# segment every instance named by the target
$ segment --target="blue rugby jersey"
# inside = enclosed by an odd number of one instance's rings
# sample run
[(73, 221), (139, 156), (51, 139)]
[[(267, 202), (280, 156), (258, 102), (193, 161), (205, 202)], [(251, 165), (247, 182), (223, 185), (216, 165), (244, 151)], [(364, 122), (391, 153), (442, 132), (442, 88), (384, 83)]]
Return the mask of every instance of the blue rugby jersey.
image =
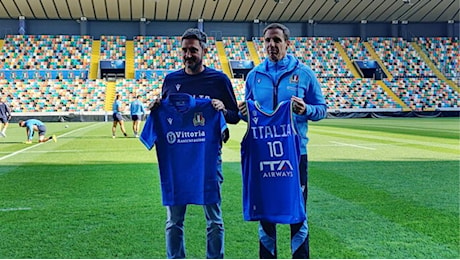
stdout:
[(241, 143), (241, 156), (243, 187), (243, 215), (245, 221), (265, 221), (273, 223), (292, 224), (304, 221), (306, 216), (299, 176), (300, 146), (299, 148), (300, 139), (297, 135), (291, 110), (292, 103), (288, 101), (282, 101), (273, 113), (265, 113), (253, 100), (247, 100), (248, 118), (247, 131)]
[(150, 114), (146, 121), (140, 137), (141, 142), (150, 150), (155, 144), (159, 167), (161, 183), (163, 205), (167, 206), (191, 204), (205, 205), (220, 202), (220, 195), (218, 173), (218, 157), (222, 142), (222, 134), (227, 128), (223, 114), (214, 109), (210, 99), (196, 99), (188, 94), (181, 93), (179, 94), (170, 94), (167, 98), (162, 100), (161, 105)]

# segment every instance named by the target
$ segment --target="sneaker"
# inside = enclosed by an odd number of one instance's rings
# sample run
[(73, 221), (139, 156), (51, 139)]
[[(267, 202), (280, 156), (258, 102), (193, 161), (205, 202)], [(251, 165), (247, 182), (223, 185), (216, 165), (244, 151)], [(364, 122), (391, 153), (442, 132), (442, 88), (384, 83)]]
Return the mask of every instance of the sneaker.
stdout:
[(111, 137), (114, 139), (117, 137), (113, 136)]
[(139, 135), (135, 135), (136, 138), (139, 138)]
[(57, 142), (57, 138), (56, 135), (53, 134), (52, 136), (52, 140), (55, 142)]
[(0, 136), (2, 137), (6, 137), (6, 134), (2, 132), (0, 132)]
[(124, 133), (124, 136), (127, 137), (128, 137), (127, 133)]
[(26, 142), (22, 142), (25, 144), (32, 144), (32, 141), (24, 141)]

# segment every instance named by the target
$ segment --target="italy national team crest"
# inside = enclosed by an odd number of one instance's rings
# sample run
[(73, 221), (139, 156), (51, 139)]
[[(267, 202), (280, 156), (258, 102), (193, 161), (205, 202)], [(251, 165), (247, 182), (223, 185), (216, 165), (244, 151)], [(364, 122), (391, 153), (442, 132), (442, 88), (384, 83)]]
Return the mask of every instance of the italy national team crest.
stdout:
[(204, 126), (205, 124), (205, 119), (202, 112), (196, 112), (194, 115), (193, 122), (194, 126)]
[(296, 85), (299, 81), (299, 75), (295, 74), (293, 74), (290, 79), (290, 83), (295, 83)]

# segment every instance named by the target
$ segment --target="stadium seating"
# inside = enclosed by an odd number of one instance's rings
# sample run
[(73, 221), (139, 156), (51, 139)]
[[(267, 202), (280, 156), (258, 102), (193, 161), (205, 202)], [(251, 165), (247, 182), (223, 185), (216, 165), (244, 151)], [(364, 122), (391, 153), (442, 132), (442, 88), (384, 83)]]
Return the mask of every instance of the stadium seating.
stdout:
[(11, 104), (14, 112), (102, 112), (105, 98), (104, 92), (105, 86), (102, 80), (67, 79), (61, 80), (57, 79), (41, 80), (8, 80), (2, 79), (0, 83), (3, 87), (0, 90), (1, 95), (7, 97), (7, 101)]
[(370, 54), (368, 50), (367, 50), (359, 37), (340, 37), (342, 38), (338, 38), (338, 42), (342, 45), (346, 52), (346, 53), (351, 60), (366, 60), (370, 59)]
[[(134, 38), (135, 58), (135, 62), (134, 66), (135, 70), (175, 70), (182, 67), (182, 58), (180, 36), (174, 36), (170, 37), (162, 36), (138, 36)], [(211, 37), (209, 37), (208, 45), (209, 45), (211, 51), (206, 57), (204, 63), (208, 66), (218, 69), (222, 68), (219, 60), (215, 46), (215, 40)]]
[(423, 79), (411, 78), (402, 78), (404, 79), (385, 80), (385, 82), (398, 97), (412, 109), (420, 111), (421, 110), (431, 109), (446, 110), (460, 107), (458, 92), (454, 90), (445, 82), (436, 78)]
[(102, 35), (100, 39), (101, 43), (100, 56), (100, 60), (124, 60), (126, 55), (126, 36), (108, 36)]
[[(327, 37), (292, 37), (289, 52), (298, 57), (313, 69), (320, 81), (330, 110), (355, 111), (401, 111), (401, 103), (416, 111), (429, 109), (446, 110), (459, 110), (458, 87), (439, 79), (422, 58), (412, 44), (400, 38), (371, 38), (367, 39), (374, 50), (394, 79), (382, 81), (389, 87), (384, 89), (376, 80), (354, 78), (340, 53), (335, 46), (335, 40)], [(0, 92), (13, 106), (14, 112), (81, 112), (104, 113), (106, 82), (100, 79), (88, 80), (85, 73), (89, 70), (91, 55), (92, 38), (87, 36), (55, 35), (7, 35), (0, 53)], [(183, 66), (181, 50), (180, 36), (136, 36), (134, 40), (134, 59), (135, 79), (117, 79), (116, 84), (116, 92), (122, 95), (122, 102), (128, 104), (137, 95), (141, 95), (146, 102), (160, 96), (162, 83), (166, 74)], [(448, 78), (458, 82), (458, 40), (450, 38), (436, 38), (417, 38), (416, 42), (435, 66)], [(127, 38), (123, 36), (101, 36), (100, 59), (126, 59), (126, 46)], [(221, 37), (227, 60), (252, 60), (245, 37)], [(359, 37), (343, 37), (337, 39), (350, 60), (364, 60), (369, 58), (370, 53)], [(204, 61), (206, 65), (221, 70), (222, 66), (214, 37), (208, 37), (209, 52)], [(231, 79), (237, 100), (241, 102), (244, 98), (244, 79)], [(261, 61), (265, 55), (261, 38), (253, 38), (252, 40)]]
[(320, 82), (322, 86), (326, 101), (329, 109), (354, 109), (358, 110), (369, 109), (375, 110), (388, 111), (401, 108), (401, 106), (394, 101), (392, 97), (387, 94), (374, 80), (370, 79), (333, 78), (325, 79), (327, 78), (319, 78)]
[[(331, 77), (353, 77), (352, 73), (347, 67), (345, 62), (334, 45), (333, 39), (329, 37), (290, 37), (291, 46), (288, 52), (299, 58), (304, 63), (311, 67), (318, 77), (322, 77), (326, 78)], [(263, 52), (263, 38), (253, 38), (253, 41), (259, 55), (262, 60), (265, 55)]]
[(146, 102), (161, 97), (161, 90), (162, 78), (157, 79), (142, 79), (138, 80), (134, 79), (125, 79), (117, 80), (116, 85), (116, 91), (121, 97), (121, 101), (127, 104), (134, 100), (137, 95), (140, 95)]
[(34, 69), (38, 70), (49, 69), (73, 69), (77, 70), (84, 69), (89, 69), (90, 61), (91, 46), (92, 40), (90, 36), (58, 35), (6, 35), (4, 45), (2, 51), (3, 60), (0, 64), (0, 69)]
[(401, 38), (379, 38), (376, 37), (368, 39), (371, 44), (390, 72), (396, 78), (420, 78), (435, 77), (434, 73), (422, 59), (415, 49), (411, 45), (410, 43)]
[(452, 79), (458, 82), (460, 76), (458, 55), (459, 51), (459, 46), (458, 39), (451, 38), (445, 37), (431, 37), (421, 38), (423, 37), (415, 39), (417, 43), (421, 46), (423, 50), (433, 62), (436, 65), (437, 69), (447, 77)]
[(228, 60), (251, 60), (251, 58), (245, 37), (222, 37), (222, 42), (224, 46), (225, 50), (225, 53), (228, 58)]

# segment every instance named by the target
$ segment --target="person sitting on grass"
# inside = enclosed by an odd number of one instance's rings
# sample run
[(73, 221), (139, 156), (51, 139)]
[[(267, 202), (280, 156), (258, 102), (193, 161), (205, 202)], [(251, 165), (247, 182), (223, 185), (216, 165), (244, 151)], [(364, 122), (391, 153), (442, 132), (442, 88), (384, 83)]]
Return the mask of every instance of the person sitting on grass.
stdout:
[(40, 143), (49, 141), (50, 140), (54, 140), (52, 141), (57, 142), (57, 138), (54, 134), (51, 136), (47, 138), (45, 138), (46, 131), (46, 127), (44, 123), (39, 120), (35, 119), (29, 119), (25, 121), (20, 119), (19, 123), (19, 127), (26, 127), (27, 141), (24, 143), (28, 144), (32, 144), (32, 139), (34, 135), (34, 132), (38, 132), (39, 136), (39, 141)]

